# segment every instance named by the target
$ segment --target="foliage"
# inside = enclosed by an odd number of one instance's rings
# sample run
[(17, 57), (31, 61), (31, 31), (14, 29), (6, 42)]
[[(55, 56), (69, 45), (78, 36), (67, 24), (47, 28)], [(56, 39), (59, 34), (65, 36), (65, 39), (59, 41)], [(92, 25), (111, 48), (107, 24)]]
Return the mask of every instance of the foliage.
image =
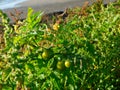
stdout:
[[(112, 90), (112, 89), (116, 90), (120, 89), (120, 57), (120, 8), (116, 8), (116, 5), (120, 5), (119, 1), (115, 3), (111, 3), (106, 7), (100, 3), (96, 3), (91, 6), (85, 8), (85, 9), (81, 8), (69, 9), (67, 11), (68, 16), (64, 19), (58, 18), (53, 26), (48, 26), (44, 23), (40, 23), (42, 16), (42, 12), (33, 13), (33, 9), (29, 8), (28, 10), (28, 14), (25, 20), (21, 21), (17, 21), (13, 26), (9, 25), (9, 18), (0, 10), (0, 16), (2, 19), (2, 23), (1, 23), (4, 27), (4, 41), (5, 45), (0, 52), (0, 89), (7, 90), (20, 90), (24, 89), (31, 90), (84, 90), (88, 89), (93, 90), (101, 90), (103, 89), (108, 90)], [(69, 63), (67, 68), (65, 62)]]

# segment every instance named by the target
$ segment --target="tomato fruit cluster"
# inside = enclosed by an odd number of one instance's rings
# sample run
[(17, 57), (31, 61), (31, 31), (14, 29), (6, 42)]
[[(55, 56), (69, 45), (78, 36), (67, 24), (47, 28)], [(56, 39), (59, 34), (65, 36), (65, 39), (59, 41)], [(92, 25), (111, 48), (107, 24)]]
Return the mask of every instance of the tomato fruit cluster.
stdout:
[(64, 70), (66, 68), (70, 68), (71, 64), (70, 60), (67, 60), (63, 61), (58, 61), (57, 64), (57, 69), (62, 70)]

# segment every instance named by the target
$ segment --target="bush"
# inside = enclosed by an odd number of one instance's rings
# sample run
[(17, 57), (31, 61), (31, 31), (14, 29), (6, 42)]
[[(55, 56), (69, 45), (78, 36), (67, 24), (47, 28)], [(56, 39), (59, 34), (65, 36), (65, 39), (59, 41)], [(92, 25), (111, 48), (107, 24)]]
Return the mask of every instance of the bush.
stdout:
[(111, 3), (106, 7), (100, 3), (96, 3), (91, 6), (87, 7), (68, 9), (66, 12), (68, 16), (64, 19), (60, 17), (57, 19), (53, 25), (48, 25), (44, 23), (40, 23), (42, 16), (42, 12), (33, 13), (33, 11), (30, 7), (28, 10), (28, 14), (25, 20), (22, 21), (18, 20), (15, 24), (11, 25), (9, 23), (9, 19), (1, 10), (0, 14), (2, 21), (1, 25), (4, 26), (4, 47), (0, 51), (0, 89), (7, 90), (20, 90), (24, 89), (31, 90), (84, 90), (88, 89), (93, 90), (99, 89), (112, 90), (112, 89), (116, 90), (120, 89), (120, 72), (119, 74), (120, 68), (120, 13), (120, 9), (116, 6), (120, 6), (120, 2), (119, 1), (115, 3)]

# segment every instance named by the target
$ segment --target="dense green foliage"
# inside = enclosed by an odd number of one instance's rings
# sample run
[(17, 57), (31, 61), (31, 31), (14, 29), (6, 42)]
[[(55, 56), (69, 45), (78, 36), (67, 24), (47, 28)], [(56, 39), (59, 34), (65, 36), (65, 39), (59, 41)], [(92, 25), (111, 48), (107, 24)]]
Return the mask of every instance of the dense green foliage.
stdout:
[(7, 90), (49, 90), (88, 90), (86, 89), (95, 90), (116, 90), (120, 89), (120, 47), (120, 1), (117, 2), (107, 5), (109, 6), (104, 7), (100, 2), (88, 7), (69, 9), (67, 11), (68, 16), (64, 19), (59, 17), (56, 20), (53, 25), (48, 25), (44, 23), (40, 23), (42, 17), (42, 13), (40, 12), (33, 13), (33, 11), (30, 7), (28, 10), (28, 14), (25, 20), (21, 21), (17, 21), (13, 26), (9, 25), (9, 18), (0, 10), (0, 16), (2, 20), (0, 24), (4, 26), (4, 38), (3, 36), (4, 43), (4, 47), (0, 51), (0, 89)]

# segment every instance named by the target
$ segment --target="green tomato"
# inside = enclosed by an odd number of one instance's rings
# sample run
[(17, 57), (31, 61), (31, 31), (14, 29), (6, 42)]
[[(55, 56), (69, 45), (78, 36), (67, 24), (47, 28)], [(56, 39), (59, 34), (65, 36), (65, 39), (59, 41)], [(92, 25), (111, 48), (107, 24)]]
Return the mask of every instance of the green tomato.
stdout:
[(51, 50), (44, 50), (42, 54), (42, 58), (45, 60), (50, 59), (52, 57), (53, 53)]
[(63, 61), (58, 61), (57, 65), (57, 69), (62, 70), (65, 68), (64, 63)]

